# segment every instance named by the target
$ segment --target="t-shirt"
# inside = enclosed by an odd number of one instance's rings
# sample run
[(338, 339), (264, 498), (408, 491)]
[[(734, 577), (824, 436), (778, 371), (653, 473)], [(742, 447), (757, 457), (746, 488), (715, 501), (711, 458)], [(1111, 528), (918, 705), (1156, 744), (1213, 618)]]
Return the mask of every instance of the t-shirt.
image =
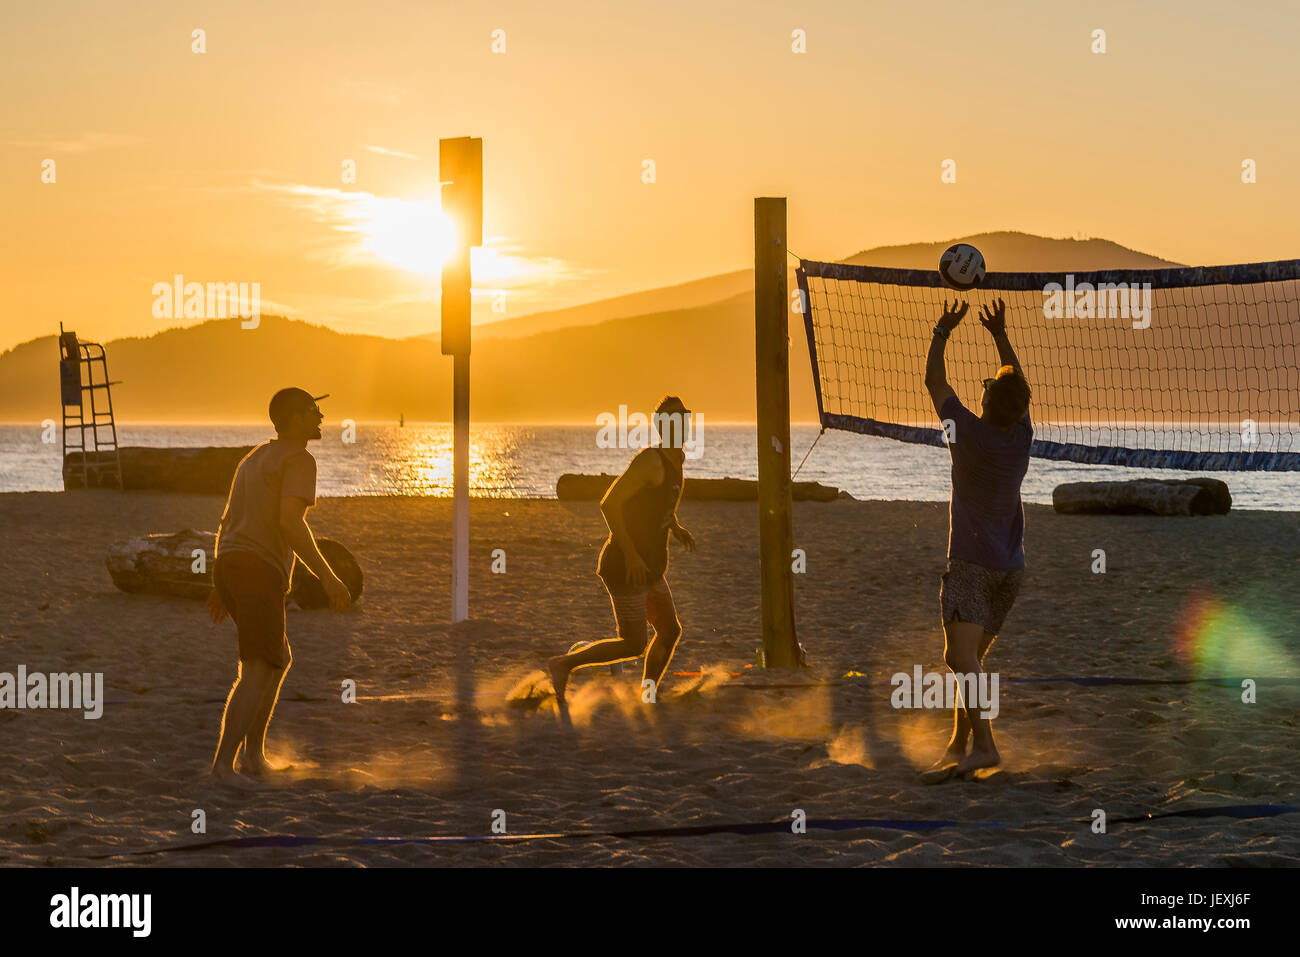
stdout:
[(948, 557), (972, 562), (997, 571), (1025, 568), (1023, 544), (1024, 519), (1020, 493), (1021, 483), (1027, 471), (1033, 432), (1028, 413), (1006, 434), (965, 408), (956, 396), (950, 396), (941, 407), (941, 418), (955, 423), (949, 448), (952, 464), (952, 484)]
[(293, 551), (284, 539), (279, 526), (281, 495), (291, 495), (303, 499), (309, 505), (315, 504), (317, 469), (315, 458), (304, 448), (289, 445), (278, 439), (272, 439), (254, 448), (238, 465), (218, 532), (215, 555), (228, 551), (246, 551), (259, 556), (281, 572), (286, 592), (291, 579), (294, 560)]

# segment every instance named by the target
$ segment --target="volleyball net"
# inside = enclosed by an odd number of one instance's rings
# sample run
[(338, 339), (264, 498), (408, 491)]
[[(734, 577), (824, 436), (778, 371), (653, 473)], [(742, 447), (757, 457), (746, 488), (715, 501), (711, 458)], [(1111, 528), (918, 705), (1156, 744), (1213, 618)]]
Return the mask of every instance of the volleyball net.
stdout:
[(1194, 470), (1300, 471), (1300, 260), (1231, 266), (1063, 273), (990, 273), (979, 289), (962, 294), (943, 286), (937, 272), (800, 260), (797, 276), (822, 427), (938, 446), (945, 444), (924, 381), (926, 353), (945, 300), (967, 299), (972, 307), (946, 346), (948, 381), (967, 407), (979, 414), (983, 378), (994, 375), (1000, 363), (992, 339), (976, 318), (980, 305), (1004, 299), (1008, 334), (1033, 391), (1034, 456), (1081, 463)]

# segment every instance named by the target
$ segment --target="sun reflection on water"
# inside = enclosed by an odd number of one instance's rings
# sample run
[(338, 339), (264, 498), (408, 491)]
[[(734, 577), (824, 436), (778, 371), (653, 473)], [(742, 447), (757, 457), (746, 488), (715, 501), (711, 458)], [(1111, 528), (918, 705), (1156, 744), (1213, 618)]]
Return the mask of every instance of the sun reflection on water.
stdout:
[[(376, 437), (381, 442), (388, 440), (401, 446), (400, 454), (384, 455), (376, 466), (383, 469), (382, 479), (372, 475), (385, 488), (401, 490), (402, 494), (425, 496), (449, 496), (453, 495), (454, 473), (453, 432), (448, 425), (407, 427), (401, 434)], [(517, 427), (482, 426), (471, 431), (468, 476), (471, 496), (516, 497), (520, 478), (520, 446), (529, 441), (530, 433)]]

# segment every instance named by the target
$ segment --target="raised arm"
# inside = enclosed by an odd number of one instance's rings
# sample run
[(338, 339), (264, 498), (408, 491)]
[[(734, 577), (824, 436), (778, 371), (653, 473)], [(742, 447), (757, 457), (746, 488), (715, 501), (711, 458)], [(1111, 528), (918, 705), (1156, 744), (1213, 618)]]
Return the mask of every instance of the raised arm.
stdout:
[(927, 358), (925, 376), (925, 385), (931, 396), (936, 412), (941, 414), (943, 404), (955, 393), (946, 380), (946, 372), (944, 352), (950, 332), (958, 325), (968, 310), (969, 304), (965, 301), (954, 301), (951, 308), (945, 300), (944, 310), (934, 331)]
[(1019, 375), (1024, 376), (1023, 370), (1007, 336), (1005, 324), (1005, 303), (1000, 297), (995, 306), (985, 305), (981, 307), (980, 323), (992, 334), (999, 356), (1000, 365), (1011, 365)]

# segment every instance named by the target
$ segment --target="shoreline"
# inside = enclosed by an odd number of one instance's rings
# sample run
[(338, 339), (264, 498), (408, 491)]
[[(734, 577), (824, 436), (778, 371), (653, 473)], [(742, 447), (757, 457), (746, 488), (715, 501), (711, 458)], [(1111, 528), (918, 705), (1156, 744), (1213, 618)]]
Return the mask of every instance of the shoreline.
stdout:
[[(0, 491), (0, 500), (24, 496), (44, 496), (59, 497), (90, 494), (110, 496), (200, 498), (224, 502), (227, 496), (200, 492), (179, 492), (148, 490), (83, 489), (69, 490)], [(393, 502), (428, 501), (452, 501), (452, 495), (396, 494), (389, 492), (377, 492), (372, 494), (327, 495), (318, 493), (316, 509), (324, 502), (335, 503), (388, 500)], [(841, 490), (841, 497), (831, 501), (795, 500), (795, 505), (869, 504), (886, 505), (949, 505), (949, 499), (895, 499), (859, 498)], [(518, 496), (479, 495), (470, 490), (471, 503), (556, 503), (576, 506), (596, 503), (573, 499), (561, 499), (557, 496), (522, 495)], [(1184, 521), (1213, 518), (1214, 516), (1099, 515), (1061, 515), (1062, 518), (1117, 520), (1132, 518), (1164, 519), (1168, 521)], [(1235, 501), (1229, 514), (1272, 515), (1283, 517), (1300, 517), (1300, 510), (1257, 508), (1236, 505)], [(1031, 510), (1058, 515), (1052, 505), (1024, 501), (1023, 505), (1027, 518)], [(746, 506), (757, 506), (757, 500), (689, 500), (685, 502), (692, 504), (709, 501)]]

